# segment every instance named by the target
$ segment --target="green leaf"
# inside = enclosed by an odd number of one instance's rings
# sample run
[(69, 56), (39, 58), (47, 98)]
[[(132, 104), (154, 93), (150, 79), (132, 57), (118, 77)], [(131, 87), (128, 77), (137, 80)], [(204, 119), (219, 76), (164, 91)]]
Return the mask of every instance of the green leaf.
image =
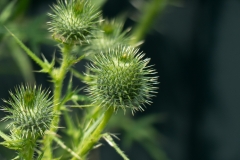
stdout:
[(115, 135), (111, 135), (108, 133), (106, 133), (101, 136), (107, 141), (107, 142), (110, 146), (114, 148), (119, 155), (125, 160), (129, 160), (129, 159), (124, 153), (118, 146), (114, 141), (112, 137), (113, 136)]
[(10, 17), (12, 12), (14, 8), (14, 6), (16, 2), (16, 0), (13, 1), (7, 5), (4, 9), (0, 14), (0, 24), (4, 24), (9, 18)]
[(55, 136), (52, 137), (55, 142), (57, 142), (58, 145), (62, 148), (68, 152), (74, 157), (79, 160), (82, 160), (82, 158), (81, 158), (76, 154), (78, 153), (76, 153), (71, 149), (64, 144), (60, 139)]
[(32, 68), (31, 63), (29, 59), (17, 45), (14, 41), (8, 41), (10, 42), (6, 44), (10, 47), (8, 47), (10, 50), (10, 52), (9, 52), (12, 56), (17, 65), (18, 65), (19, 69), (21, 72), (26, 82), (34, 83), (32, 82), (36, 81), (34, 79), (34, 75), (32, 71)]
[(20, 159), (19, 155), (18, 157), (17, 155), (16, 157), (11, 160), (15, 160)]
[(41, 69), (45, 72), (50, 72), (51, 67), (50, 64), (47, 64), (45, 63), (39, 58), (27, 47), (26, 46), (26, 45), (22, 43), (22, 41), (15, 36), (11, 31), (6, 28), (6, 29), (11, 35), (17, 43), (30, 57), (41, 67), (43, 68)]
[[(103, 115), (102, 115), (92, 124), (91, 125), (91, 126), (90, 128), (88, 124), (85, 129), (84, 134), (83, 140), (89, 137), (91, 133), (95, 130), (103, 119)], [(90, 124), (91, 123), (93, 122), (90, 120)]]
[(4, 133), (0, 131), (0, 137), (1, 137), (6, 141), (11, 140), (11, 138), (7, 135)]

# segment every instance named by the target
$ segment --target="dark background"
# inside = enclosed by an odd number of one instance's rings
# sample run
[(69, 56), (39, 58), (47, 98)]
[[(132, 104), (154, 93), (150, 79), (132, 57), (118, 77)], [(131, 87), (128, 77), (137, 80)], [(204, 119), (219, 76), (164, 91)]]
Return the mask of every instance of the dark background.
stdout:
[[(161, 125), (157, 125), (158, 131), (164, 135), (164, 139), (161, 143), (170, 160), (240, 160), (240, 76), (239, 72), (240, 66), (240, 0), (184, 0), (168, 5), (162, 13), (157, 18), (153, 27), (146, 36), (145, 41), (141, 48), (152, 59), (151, 63), (155, 65), (159, 75), (159, 79), (160, 83), (157, 98), (153, 99), (153, 104), (143, 113), (144, 115), (157, 112), (166, 114), (166, 120)], [(105, 17), (114, 17), (124, 11), (128, 11), (128, 13), (137, 12), (128, 0), (108, 0), (103, 9), (103, 13)], [(1, 87), (0, 96), (4, 98), (8, 96), (8, 89), (17, 84), (23, 82), (23, 78), (6, 75), (0, 77)], [(27, 14), (32, 16), (46, 12), (54, 1), (44, 0), (33, 0), (30, 4)], [(133, 149), (126, 153), (134, 160), (150, 160), (147, 154), (142, 148), (135, 144)], [(102, 159), (111, 160), (120, 160), (119, 156), (115, 154), (111, 155), (113, 151), (104, 146), (102, 155)], [(36, 74), (37, 81), (44, 84), (46, 80), (46, 76), (42, 74)], [(126, 22), (126, 27), (134, 24), (135, 22), (129, 18)], [(48, 48), (42, 46), (42, 52), (47, 52)], [(33, 64), (35, 69), (39, 68)]]

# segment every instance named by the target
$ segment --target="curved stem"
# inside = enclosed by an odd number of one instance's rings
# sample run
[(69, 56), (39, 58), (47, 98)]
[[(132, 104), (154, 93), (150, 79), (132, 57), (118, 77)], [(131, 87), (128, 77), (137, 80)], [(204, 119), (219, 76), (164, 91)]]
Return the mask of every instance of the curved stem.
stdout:
[(133, 33), (133, 37), (134, 37), (132, 41), (131, 42), (132, 45), (134, 45), (140, 41), (144, 39), (145, 36), (149, 30), (149, 29), (152, 25), (155, 19), (158, 15), (164, 8), (166, 4), (166, 0), (151, 0), (147, 6), (146, 4), (145, 13), (142, 17), (137, 26), (134, 28)]
[[(78, 148), (77, 154), (81, 157), (85, 157), (86, 155), (93, 147), (99, 140), (101, 138), (101, 134), (104, 129), (106, 126), (111, 117), (114, 112), (114, 111), (113, 107), (110, 107), (105, 113), (103, 119), (96, 129), (92, 132), (92, 134), (83, 141), (83, 145), (82, 143)], [(74, 158), (73, 156), (72, 160), (76, 160), (75, 156)]]

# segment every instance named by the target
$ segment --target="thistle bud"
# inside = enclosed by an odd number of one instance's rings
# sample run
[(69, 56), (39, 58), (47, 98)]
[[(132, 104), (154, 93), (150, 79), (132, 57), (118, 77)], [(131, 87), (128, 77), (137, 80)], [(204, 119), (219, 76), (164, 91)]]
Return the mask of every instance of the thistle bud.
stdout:
[(96, 38), (92, 40), (90, 44), (87, 48), (87, 52), (91, 55), (95, 54), (100, 52), (107, 53), (110, 48), (112, 49), (116, 48), (120, 45), (126, 45), (129, 43), (130, 39), (127, 35), (127, 34), (129, 30), (123, 31), (123, 24), (121, 20), (119, 19), (115, 19), (117, 20), (106, 20), (101, 22), (99, 26), (101, 31), (94, 33)]
[[(18, 130), (18, 136), (20, 135), (24, 138), (29, 137), (36, 137), (41, 136), (43, 135), (45, 130), (49, 129), (49, 127), (53, 117), (52, 108), (52, 100), (49, 96), (50, 92), (49, 92), (45, 90), (41, 90), (41, 87), (37, 88), (36, 86), (32, 87), (28, 85), (26, 86), (22, 86), (15, 88), (15, 93), (11, 92), (10, 93), (11, 99), (5, 102), (11, 106), (12, 107), (5, 107), (2, 109), (10, 114), (3, 119), (6, 120), (10, 120), (9, 126), (8, 126), (14, 133)], [(19, 132), (20, 131), (21, 131), (21, 135)]]
[(114, 110), (122, 109), (125, 111), (128, 107), (133, 111), (144, 111), (143, 107), (146, 103), (148, 104), (152, 102), (150, 100), (153, 95), (156, 89), (153, 84), (157, 84), (157, 77), (153, 75), (156, 73), (154, 69), (151, 69), (151, 66), (147, 66), (150, 60), (151, 59), (143, 59), (144, 54), (138, 52), (138, 50), (131, 47), (125, 47), (121, 46), (114, 49), (110, 49), (107, 54), (99, 53), (101, 54), (96, 54), (91, 63), (88, 67), (92, 73), (88, 75), (91, 81), (85, 82), (90, 86), (87, 90), (90, 94), (93, 100), (93, 104), (103, 107), (107, 108), (114, 107)]
[(100, 14), (96, 8), (87, 0), (68, 0), (70, 1), (57, 0), (57, 4), (53, 5), (52, 9), (54, 13), (54, 14), (48, 13), (49, 17), (50, 15), (51, 21), (47, 23), (50, 25), (49, 31), (54, 33), (53, 34), (53, 38), (62, 43), (75, 44), (79, 44), (88, 43), (90, 38), (92, 37), (92, 31), (96, 30), (95, 24), (98, 23), (98, 18)]

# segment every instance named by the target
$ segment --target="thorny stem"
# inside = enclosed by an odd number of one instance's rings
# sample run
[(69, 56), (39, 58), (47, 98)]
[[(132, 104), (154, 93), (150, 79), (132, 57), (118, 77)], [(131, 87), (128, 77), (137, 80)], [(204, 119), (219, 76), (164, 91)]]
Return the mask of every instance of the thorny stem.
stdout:
[[(55, 133), (57, 132), (60, 116), (61, 110), (60, 112), (61, 106), (61, 97), (62, 93), (63, 81), (68, 70), (70, 66), (68, 59), (71, 51), (72, 47), (71, 45), (64, 45), (62, 49), (62, 62), (60, 67), (59, 70), (55, 70), (58, 71), (53, 75), (54, 85), (54, 95), (53, 102), (54, 106), (53, 111), (55, 114), (55, 115), (53, 118), (50, 128), (50, 132)], [(43, 144), (45, 148), (44, 156), (43, 158), (47, 160), (52, 159), (52, 151), (51, 147), (52, 141), (52, 135), (45, 135), (43, 142)]]
[[(93, 147), (99, 140), (101, 138), (101, 134), (104, 129), (106, 126), (111, 117), (114, 112), (114, 108), (113, 107), (109, 107), (109, 108), (105, 113), (103, 119), (98, 126), (92, 133), (92, 134), (83, 141), (83, 144), (80, 144), (78, 148), (77, 153), (80, 157), (85, 157), (86, 155)], [(73, 156), (72, 160), (76, 160), (75, 156), (74, 158)]]
[(145, 36), (149, 30), (149, 29), (152, 25), (155, 19), (164, 8), (166, 4), (166, 0), (151, 0), (148, 5), (147, 4), (144, 13), (145, 13), (140, 20), (137, 26), (134, 28), (133, 33), (133, 38), (131, 42), (129, 42), (133, 45), (134, 45), (140, 41), (144, 39)]
[(31, 138), (29, 137), (27, 144), (25, 146), (19, 154), (21, 158), (23, 158), (25, 160), (32, 160), (33, 158), (34, 152), (34, 148), (36, 144), (36, 139)]

